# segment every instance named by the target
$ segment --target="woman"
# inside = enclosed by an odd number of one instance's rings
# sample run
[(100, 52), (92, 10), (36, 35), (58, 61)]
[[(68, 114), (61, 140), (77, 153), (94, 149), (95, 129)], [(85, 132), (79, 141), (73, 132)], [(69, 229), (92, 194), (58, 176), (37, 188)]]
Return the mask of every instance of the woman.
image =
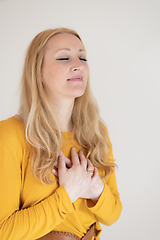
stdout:
[(0, 123), (0, 151), (1, 155), (0, 180), (0, 190), (1, 194), (0, 203), (0, 239), (6, 240), (15, 239), (13, 240), (56, 239), (84, 239), (89, 240), (98, 239), (101, 231), (100, 222), (106, 225), (111, 225), (119, 218), (122, 207), (117, 188), (114, 170), (115, 165), (113, 160), (112, 149), (106, 128), (100, 120), (98, 109), (91, 94), (88, 80), (89, 74), (85, 48), (78, 34), (70, 29), (62, 28), (58, 29), (50, 29), (40, 33), (34, 38), (28, 49), (23, 72), (20, 114)]

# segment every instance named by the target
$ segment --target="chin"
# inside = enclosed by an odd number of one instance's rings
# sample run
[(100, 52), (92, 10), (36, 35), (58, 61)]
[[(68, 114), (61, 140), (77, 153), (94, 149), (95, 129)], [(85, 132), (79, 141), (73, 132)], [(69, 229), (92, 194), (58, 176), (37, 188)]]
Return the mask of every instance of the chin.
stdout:
[(83, 96), (83, 95), (85, 91), (84, 89), (84, 91), (80, 91), (76, 93), (74, 97), (77, 98)]

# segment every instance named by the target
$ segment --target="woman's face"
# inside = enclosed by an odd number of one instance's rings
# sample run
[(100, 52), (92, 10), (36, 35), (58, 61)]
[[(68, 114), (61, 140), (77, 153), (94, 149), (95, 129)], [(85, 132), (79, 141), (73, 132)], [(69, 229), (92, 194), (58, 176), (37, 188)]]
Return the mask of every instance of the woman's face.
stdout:
[(50, 38), (46, 46), (46, 52), (44, 57), (44, 61), (42, 69), (42, 74), (43, 84), (45, 91), (47, 95), (53, 102), (61, 100), (74, 99), (77, 97), (82, 96), (85, 91), (86, 86), (89, 75), (89, 70), (88, 65), (86, 59), (86, 52), (82, 43), (77, 37), (71, 34), (66, 33), (62, 33), (54, 36)]

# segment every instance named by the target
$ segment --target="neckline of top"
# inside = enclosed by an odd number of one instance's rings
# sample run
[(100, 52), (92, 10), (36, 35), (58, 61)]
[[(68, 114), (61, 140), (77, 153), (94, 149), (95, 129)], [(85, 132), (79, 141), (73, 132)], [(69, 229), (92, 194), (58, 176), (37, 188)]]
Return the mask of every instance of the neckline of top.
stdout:
[[(73, 133), (74, 132), (61, 132), (61, 134), (65, 137), (72, 137)], [(21, 122), (22, 122), (21, 116), (20, 118), (19, 115), (14, 115), (13, 117)]]
[(65, 137), (70, 137), (71, 139), (73, 132), (61, 132), (61, 134)]

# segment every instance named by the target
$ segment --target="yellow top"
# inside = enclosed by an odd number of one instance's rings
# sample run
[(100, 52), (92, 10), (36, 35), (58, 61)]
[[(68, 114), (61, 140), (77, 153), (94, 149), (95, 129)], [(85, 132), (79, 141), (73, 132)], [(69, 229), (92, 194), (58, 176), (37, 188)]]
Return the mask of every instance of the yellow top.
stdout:
[[(119, 218), (122, 208), (116, 182), (115, 173), (111, 174), (108, 178), (104, 180), (105, 186), (100, 198), (95, 206), (89, 207), (89, 200), (79, 198), (72, 204), (66, 191), (63, 187), (58, 185), (56, 176), (50, 174), (55, 183), (48, 185), (44, 185), (36, 179), (32, 173), (31, 168), (29, 163), (31, 158), (30, 155), (29, 148), (25, 139), (23, 123), (15, 117), (0, 122), (0, 239), (7, 240), (34, 240), (46, 234), (52, 230), (70, 232), (81, 237), (85, 234), (90, 225), (96, 222), (96, 229), (98, 236), (97, 240), (99, 240), (99, 235), (101, 231), (101, 228), (98, 222), (100, 222), (106, 225), (111, 225)], [(72, 140), (72, 133), (63, 133), (66, 139), (63, 143), (62, 151), (63, 151), (66, 157), (68, 157), (72, 146), (76, 146), (77, 152), (80, 148), (76, 140)], [(109, 153), (110, 157), (112, 157), (112, 148)]]

